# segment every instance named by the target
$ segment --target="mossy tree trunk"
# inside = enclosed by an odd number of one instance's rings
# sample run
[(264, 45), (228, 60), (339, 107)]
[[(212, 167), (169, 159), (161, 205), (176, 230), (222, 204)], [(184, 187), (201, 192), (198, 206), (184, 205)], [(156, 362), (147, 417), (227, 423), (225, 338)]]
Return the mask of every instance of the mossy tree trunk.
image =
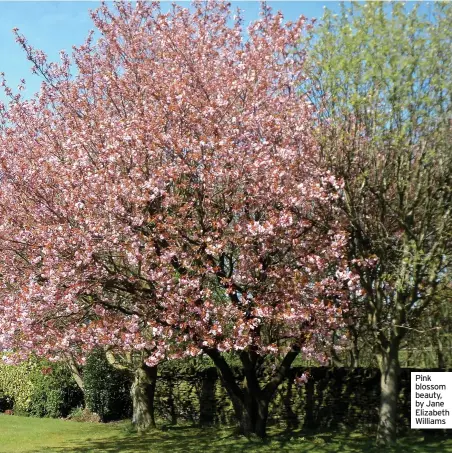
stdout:
[(381, 395), (380, 396), (380, 405), (379, 422), (377, 434), (377, 443), (382, 446), (387, 446), (392, 445), (396, 442), (397, 416), (398, 390), (400, 369), (399, 360), (399, 341), (393, 340), (386, 350), (381, 351), (377, 356), (381, 373), (380, 384)]
[(154, 403), (155, 392), (157, 373), (157, 367), (149, 367), (143, 363), (142, 365), (135, 370), (133, 383), (131, 387), (131, 394), (133, 405), (133, 415), (132, 422), (140, 432), (155, 428)]

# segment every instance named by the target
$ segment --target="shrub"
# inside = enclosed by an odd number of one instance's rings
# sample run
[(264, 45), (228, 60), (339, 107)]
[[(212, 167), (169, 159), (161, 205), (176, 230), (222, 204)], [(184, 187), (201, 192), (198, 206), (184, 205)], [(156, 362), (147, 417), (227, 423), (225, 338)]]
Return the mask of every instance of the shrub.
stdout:
[(81, 422), (98, 423), (101, 421), (99, 415), (90, 411), (88, 408), (76, 407), (78, 408), (73, 409), (71, 413), (69, 414), (68, 419), (69, 417), (72, 421)]
[(54, 365), (43, 367), (40, 374), (37, 374), (34, 380), (34, 390), (30, 401), (29, 410), (30, 415), (41, 417), (51, 417), (55, 418), (62, 417), (67, 417), (71, 410), (82, 403), (83, 399), (83, 394), (73, 379), (69, 370), (64, 366), (60, 364)]
[(26, 412), (28, 409), (32, 396), (34, 387), (32, 378), (36, 373), (39, 368), (36, 362), (31, 360), (17, 365), (8, 365), (0, 363), (0, 390), (2, 393), (4, 398), (8, 398), (14, 405), (15, 410), (19, 413)]
[(0, 392), (0, 412), (4, 412), (13, 408), (13, 402), (11, 398), (6, 395), (1, 391)]
[(65, 365), (58, 363), (51, 363), (45, 360), (31, 359), (18, 365), (10, 365), (0, 364), (0, 393), (9, 404), (13, 403), (15, 414), (45, 417), (66, 417), (71, 409), (83, 402), (83, 396)]
[(128, 371), (115, 369), (108, 361), (105, 352), (101, 349), (96, 349), (88, 357), (84, 368), (83, 375), (85, 391), (85, 399), (86, 407), (91, 411), (99, 415), (102, 421), (116, 420), (130, 417), (132, 412), (132, 403), (130, 394), (131, 380), (131, 376)]

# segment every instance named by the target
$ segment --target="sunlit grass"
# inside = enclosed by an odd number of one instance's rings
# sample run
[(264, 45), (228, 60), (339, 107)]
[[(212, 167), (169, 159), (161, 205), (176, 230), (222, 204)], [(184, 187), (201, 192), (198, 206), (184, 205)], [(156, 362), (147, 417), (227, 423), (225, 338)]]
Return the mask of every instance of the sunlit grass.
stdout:
[[(306, 453), (342, 453), (381, 452), (374, 446), (372, 437), (357, 433), (340, 432), (311, 435), (301, 432), (284, 433), (274, 428), (269, 429), (269, 438), (265, 441), (247, 439), (235, 436), (233, 430), (225, 428), (220, 429), (214, 428), (201, 429), (190, 426), (171, 426), (143, 435), (133, 432), (128, 423), (94, 424), (51, 419), (42, 419), (0, 415), (0, 452), (11, 453), (29, 452), (42, 453), (85, 453), (94, 452), (117, 453), (147, 452), (152, 453), (261, 453), (293, 452)], [(400, 440), (394, 452), (439, 453), (452, 453), (452, 439), (445, 440), (437, 439), (426, 441), (421, 437), (414, 435)]]

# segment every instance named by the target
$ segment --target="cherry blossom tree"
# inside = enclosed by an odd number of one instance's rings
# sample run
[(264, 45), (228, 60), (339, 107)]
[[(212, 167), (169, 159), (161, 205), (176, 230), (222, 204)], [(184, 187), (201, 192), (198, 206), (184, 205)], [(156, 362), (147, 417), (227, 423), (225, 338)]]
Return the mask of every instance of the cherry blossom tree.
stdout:
[[(17, 38), (37, 72), (45, 78), (39, 93), (28, 101), (6, 89), (12, 101), (1, 109), (0, 263), (2, 302), (0, 309), (0, 342), (19, 360), (31, 352), (58, 360), (68, 350), (82, 359), (86, 352), (99, 345), (121, 353), (144, 356), (138, 374), (164, 360), (206, 353), (218, 367), (239, 419), (242, 433), (264, 436), (269, 402), (297, 355), (324, 360), (332, 331), (338, 329), (347, 303), (346, 289), (353, 288), (357, 279), (345, 268), (343, 250), (347, 240), (334, 205), (342, 183), (315, 166), (317, 149), (312, 133), (312, 105), (296, 91), (305, 78), (303, 67), (306, 52), (296, 43), (309, 25), (304, 17), (292, 24), (263, 6), (261, 18), (249, 27), (245, 38), (240, 13), (231, 18), (230, 7), (223, 2), (194, 3), (192, 10), (176, 7), (164, 15), (155, 3), (117, 4), (113, 12), (105, 5), (91, 15), (102, 37), (95, 43), (92, 35), (69, 56), (62, 52), (60, 64), (49, 63), (42, 52), (34, 50), (17, 31)], [(237, 350), (242, 363), (247, 386), (239, 386), (222, 353)], [(268, 355), (280, 360), (264, 385), (259, 380), (259, 371)], [(146, 428), (148, 417), (135, 415), (139, 427)]]

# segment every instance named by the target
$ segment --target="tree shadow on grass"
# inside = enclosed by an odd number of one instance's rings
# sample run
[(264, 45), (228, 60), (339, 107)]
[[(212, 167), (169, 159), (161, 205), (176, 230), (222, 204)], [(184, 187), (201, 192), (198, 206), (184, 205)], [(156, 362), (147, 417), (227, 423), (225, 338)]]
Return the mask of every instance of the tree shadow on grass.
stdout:
[(326, 431), (318, 431), (302, 429), (294, 431), (290, 433), (286, 431), (272, 436), (273, 444), (278, 444), (281, 450), (285, 449), (299, 452), (332, 453), (405, 453), (409, 452), (418, 453), (452, 453), (452, 439), (447, 440), (444, 436), (440, 437), (423, 438), (422, 436), (412, 435), (402, 438), (398, 441), (397, 445), (391, 448), (383, 448), (375, 444), (375, 436), (360, 434), (359, 432), (350, 430)]
[[(142, 435), (136, 434), (125, 434), (118, 433), (117, 437), (103, 439), (88, 439), (78, 442), (74, 441), (66, 443), (59, 448), (45, 449), (45, 453), (167, 453), (241, 453), (268, 452), (329, 453), (379, 453), (383, 450), (375, 446), (373, 437), (360, 436), (355, 433), (346, 431), (317, 433), (302, 431), (286, 434), (271, 434), (266, 441), (254, 440), (249, 440), (234, 435), (232, 430), (218, 430), (214, 428), (203, 429), (184, 426), (172, 426), (160, 431), (156, 431)], [(432, 439), (425, 443), (421, 437), (401, 439), (400, 443), (395, 449), (385, 449), (385, 453), (404, 453), (408, 452), (425, 453), (452, 453), (452, 442), (441, 439)]]
[[(118, 437), (111, 437), (103, 439), (85, 439), (78, 441), (69, 441), (60, 447), (45, 450), (49, 453), (88, 453), (92, 452), (101, 453), (136, 453), (145, 452), (158, 453), (162, 452), (179, 453), (197, 453), (220, 452), (229, 453), (242, 451), (234, 447), (236, 441), (232, 435), (229, 441), (221, 437), (217, 431), (212, 429), (204, 430), (181, 426), (173, 426), (169, 427), (165, 427), (161, 430), (143, 434), (124, 434), (118, 433)], [(221, 448), (215, 448), (217, 441), (222, 443)], [(41, 449), (33, 453), (43, 453)]]

